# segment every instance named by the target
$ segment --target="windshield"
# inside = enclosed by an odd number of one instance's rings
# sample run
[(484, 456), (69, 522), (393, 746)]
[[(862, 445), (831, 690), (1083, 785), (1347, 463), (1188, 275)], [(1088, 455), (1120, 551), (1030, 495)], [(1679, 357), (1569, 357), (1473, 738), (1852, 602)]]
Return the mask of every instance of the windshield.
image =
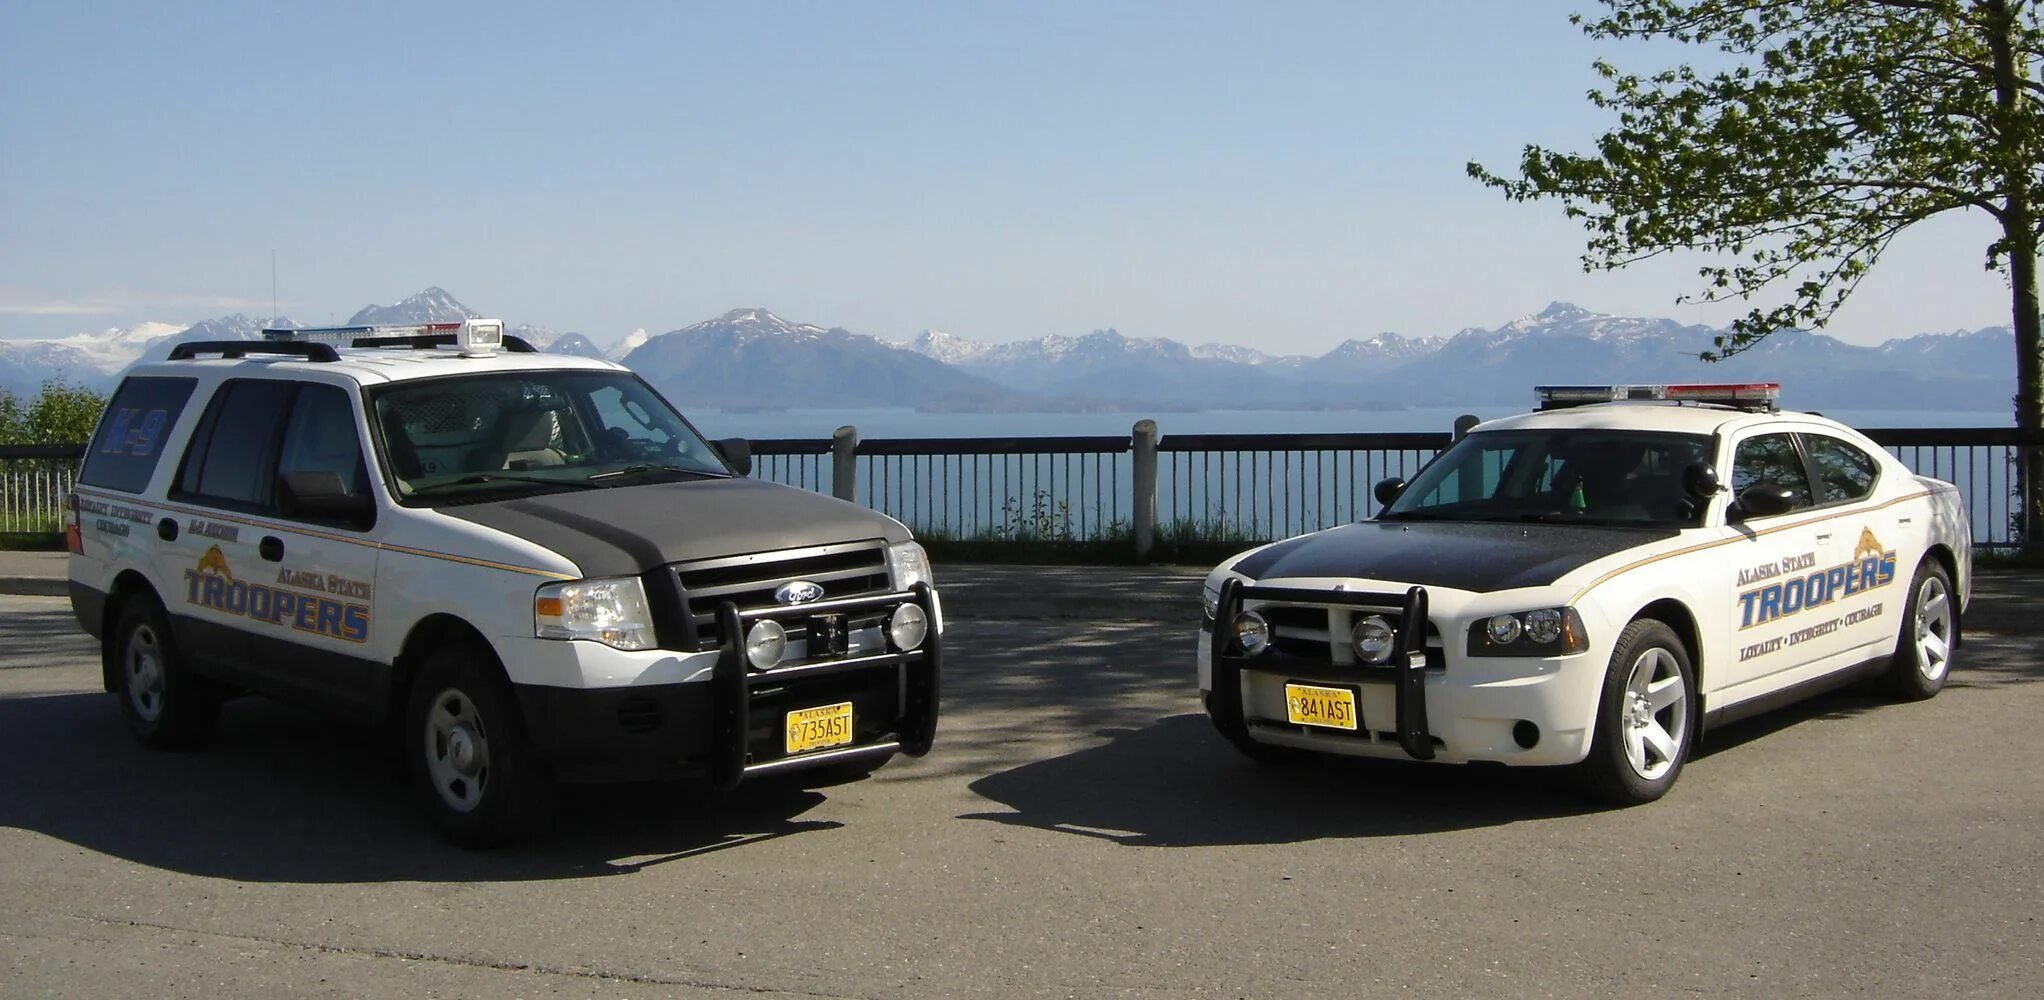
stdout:
[(388, 469), (400, 498), (417, 502), (448, 503), (495, 499), (507, 494), (623, 486), (676, 479), (729, 476), (729, 469), (688, 423), (635, 375), (605, 371), (540, 371), (465, 376), (379, 388), (372, 396), (384, 469)]
[(1709, 458), (1711, 438), (1698, 435), (1593, 429), (1548, 429), (1481, 432), (1467, 436), (1427, 466), (1381, 516), (1381, 520), (1511, 521), (1653, 526), (1693, 526), (1699, 522), (1702, 507), (1683, 490), (1684, 469)]

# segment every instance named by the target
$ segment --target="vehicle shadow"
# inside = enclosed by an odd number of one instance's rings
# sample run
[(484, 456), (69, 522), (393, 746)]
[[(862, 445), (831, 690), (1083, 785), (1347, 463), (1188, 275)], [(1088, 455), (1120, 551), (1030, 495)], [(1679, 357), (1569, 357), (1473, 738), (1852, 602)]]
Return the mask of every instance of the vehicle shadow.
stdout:
[(411, 793), (368, 730), (347, 727), (265, 699), (243, 699), (227, 705), (216, 742), (206, 750), (182, 754), (152, 752), (132, 742), (108, 694), (71, 694), (0, 699), (0, 807), (0, 826), (32, 831), (141, 864), (178, 872), (252, 882), (508, 881), (612, 876), (842, 824), (799, 819), (825, 797), (790, 783), (763, 783), (724, 794), (688, 784), (591, 786), (564, 789), (554, 828), (525, 845), (489, 852), (468, 852), (438, 840), (410, 801)]
[(1312, 758), (1265, 766), (1242, 757), (1216, 733), (1202, 713), (1166, 717), (1140, 729), (1101, 731), (1109, 742), (1069, 754), (1016, 767), (971, 782), (972, 791), (1011, 810), (972, 813), (961, 817), (1085, 836), (1132, 846), (1171, 847), (1277, 844), (1328, 838), (1364, 838), (1450, 831), (1569, 816), (1597, 810), (1562, 775), (1546, 769), (1515, 770), (1492, 766), (1432, 766), (1400, 761)]

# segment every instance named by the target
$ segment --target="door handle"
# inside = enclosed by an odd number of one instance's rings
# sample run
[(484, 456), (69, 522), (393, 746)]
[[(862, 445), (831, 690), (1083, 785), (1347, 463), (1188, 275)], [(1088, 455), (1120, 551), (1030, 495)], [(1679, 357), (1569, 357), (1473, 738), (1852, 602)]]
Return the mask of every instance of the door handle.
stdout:
[(157, 521), (156, 530), (159, 538), (164, 541), (174, 541), (178, 536), (179, 532), (177, 520), (170, 518), (164, 518)]
[(282, 561), (284, 553), (284, 543), (280, 538), (273, 536), (264, 536), (259, 543), (259, 555), (264, 560), (274, 562)]

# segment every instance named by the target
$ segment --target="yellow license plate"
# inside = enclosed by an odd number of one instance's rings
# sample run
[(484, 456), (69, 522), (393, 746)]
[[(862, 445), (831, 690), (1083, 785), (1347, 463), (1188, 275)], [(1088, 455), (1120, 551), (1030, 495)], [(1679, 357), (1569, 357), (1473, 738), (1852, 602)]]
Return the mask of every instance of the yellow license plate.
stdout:
[(848, 744), (852, 741), (852, 702), (831, 705), (788, 712), (786, 716), (786, 753), (791, 755), (813, 750)]
[(1288, 719), (1292, 724), (1354, 731), (1358, 730), (1358, 715), (1354, 692), (1347, 689), (1290, 683), (1285, 685)]

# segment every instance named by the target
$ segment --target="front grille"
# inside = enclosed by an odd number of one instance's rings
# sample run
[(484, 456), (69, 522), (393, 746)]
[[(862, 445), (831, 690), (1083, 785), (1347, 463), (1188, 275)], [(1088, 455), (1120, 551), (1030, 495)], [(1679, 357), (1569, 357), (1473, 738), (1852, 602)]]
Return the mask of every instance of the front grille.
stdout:
[[(1355, 621), (1368, 615), (1381, 615), (1397, 626), (1403, 610), (1395, 607), (1320, 606), (1289, 604), (1264, 604), (1253, 607), (1271, 626), (1273, 633), (1273, 648), (1283, 654), (1311, 659), (1360, 670), (1384, 670), (1388, 667), (1360, 664), (1349, 646), (1349, 635)], [(1426, 623), (1426, 664), (1429, 669), (1445, 669), (1446, 661), (1438, 626), (1431, 620)]]
[[(779, 607), (773, 594), (784, 584), (802, 579), (822, 586), (824, 600), (888, 593), (892, 590), (884, 542), (872, 541), (763, 553), (674, 565), (697, 649), (715, 648), (723, 642), (715, 612), (727, 600), (742, 610)], [(790, 631), (790, 640), (805, 638), (799, 627)], [(863, 618), (850, 623), (856, 628), (868, 624)]]

